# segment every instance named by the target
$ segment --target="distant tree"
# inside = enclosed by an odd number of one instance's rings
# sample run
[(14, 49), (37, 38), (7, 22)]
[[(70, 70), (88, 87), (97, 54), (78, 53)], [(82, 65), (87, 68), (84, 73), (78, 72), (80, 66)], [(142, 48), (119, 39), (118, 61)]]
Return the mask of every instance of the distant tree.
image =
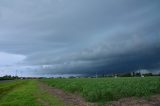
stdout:
[(0, 80), (10, 80), (19, 79), (18, 76), (4, 75), (6, 76), (0, 77)]
[(141, 73), (140, 72), (136, 72), (135, 75), (136, 76), (141, 76)]
[(131, 73), (122, 73), (124, 74), (120, 74), (117, 76), (122, 77), (131, 77), (132, 76)]
[(153, 74), (151, 73), (148, 73), (144, 74), (144, 76), (153, 76)]
[(68, 78), (75, 78), (77, 77), (71, 76)]

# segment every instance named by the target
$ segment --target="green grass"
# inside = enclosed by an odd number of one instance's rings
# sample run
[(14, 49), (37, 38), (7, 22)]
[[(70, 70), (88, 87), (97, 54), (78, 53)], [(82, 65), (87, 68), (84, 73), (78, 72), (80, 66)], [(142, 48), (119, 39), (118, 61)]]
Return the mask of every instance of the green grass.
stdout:
[(21, 81), (23, 80), (19, 80), (11, 82), (6, 82), (0, 83), (0, 96), (1, 94), (0, 101), (0, 106), (44, 106), (46, 104), (50, 106), (64, 106), (63, 102), (59, 100), (59, 99), (54, 96), (49, 94), (49, 93), (38, 88), (38, 81), (36, 80), (27, 80)]
[(147, 77), (143, 78), (137, 77), (133, 77), (131, 78), (90, 78), (85, 78), (67, 79), (43, 79), (42, 81), (46, 83), (51, 86), (62, 89), (65, 91), (74, 93), (78, 93), (82, 96), (88, 101), (95, 102), (104, 102), (108, 101), (117, 100), (121, 98), (128, 97), (133, 97), (133, 96), (137, 97), (146, 96), (146, 97), (154, 94), (160, 94), (160, 77)]
[[(132, 96), (139, 97), (144, 96), (148, 97), (148, 96), (156, 94), (160, 94), (160, 77), (149, 77), (141, 78), (136, 77), (132, 78), (96, 78), (86, 78), (66, 79), (44, 79), (40, 80), (51, 86), (53, 86), (65, 90), (63, 91), (79, 94), (84, 97), (87, 101), (104, 103), (104, 102), (108, 101), (117, 100), (121, 98), (128, 97), (134, 97)], [(51, 106), (65, 106), (63, 102), (53, 95), (48, 93), (46, 89), (46, 91), (39, 88), (38, 84), (38, 80), (14, 80), (16, 81), (4, 82), (0, 82), (0, 106), (42, 106), (46, 105)]]
[(19, 86), (25, 82), (23, 81), (11, 81), (7, 82), (1, 82), (0, 85), (0, 99), (7, 93), (11, 90), (18, 86)]

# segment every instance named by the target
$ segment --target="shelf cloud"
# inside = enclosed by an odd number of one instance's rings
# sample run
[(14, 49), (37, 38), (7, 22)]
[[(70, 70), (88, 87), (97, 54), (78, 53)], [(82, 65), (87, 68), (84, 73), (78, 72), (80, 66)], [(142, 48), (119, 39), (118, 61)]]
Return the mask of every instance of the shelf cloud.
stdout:
[(19, 69), (24, 70), (27, 76), (32, 71), (33, 75), (52, 74), (104, 74), (137, 71), (139, 69), (144, 69), (152, 71), (160, 69), (160, 16), (159, 12), (160, 8), (160, 0), (117, 0), (111, 0), (113, 1), (105, 0), (54, 0), (13, 0), (15, 1), (7, 0), (0, 0), (0, 51), (3, 55), (0, 52), (0, 64), (8, 57), (8, 54), (18, 56), (16, 59), (14, 58), (7, 59), (1, 68), (5, 71), (5, 67), (11, 61), (15, 60), (10, 67), (14, 67), (13, 71)]

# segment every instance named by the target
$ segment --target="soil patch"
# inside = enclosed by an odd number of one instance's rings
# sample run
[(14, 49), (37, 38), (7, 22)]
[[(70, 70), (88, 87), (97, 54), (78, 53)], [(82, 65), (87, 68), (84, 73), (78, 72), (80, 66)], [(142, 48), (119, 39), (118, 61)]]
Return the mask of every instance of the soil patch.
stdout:
[(154, 95), (156, 96), (152, 96), (147, 99), (143, 98), (137, 98), (133, 97), (129, 98), (124, 98), (117, 101), (114, 101), (110, 104), (105, 105), (108, 106), (160, 106), (160, 95)]

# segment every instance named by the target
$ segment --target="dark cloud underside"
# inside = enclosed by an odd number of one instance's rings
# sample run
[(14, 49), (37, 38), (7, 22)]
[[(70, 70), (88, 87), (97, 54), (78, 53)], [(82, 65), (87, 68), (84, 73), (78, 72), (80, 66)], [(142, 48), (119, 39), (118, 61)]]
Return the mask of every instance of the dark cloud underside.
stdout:
[(100, 0), (63, 0), (14, 0), (0, 0), (0, 51), (8, 53), (19, 54), (26, 56), (26, 59), (20, 65), (40, 66), (41, 68), (35, 73), (47, 73), (54, 74), (52, 73), (81, 74), (106, 73), (127, 72), (136, 70), (140, 68), (149, 70), (160, 69), (160, 63), (160, 16), (159, 12), (160, 8), (160, 0)]

